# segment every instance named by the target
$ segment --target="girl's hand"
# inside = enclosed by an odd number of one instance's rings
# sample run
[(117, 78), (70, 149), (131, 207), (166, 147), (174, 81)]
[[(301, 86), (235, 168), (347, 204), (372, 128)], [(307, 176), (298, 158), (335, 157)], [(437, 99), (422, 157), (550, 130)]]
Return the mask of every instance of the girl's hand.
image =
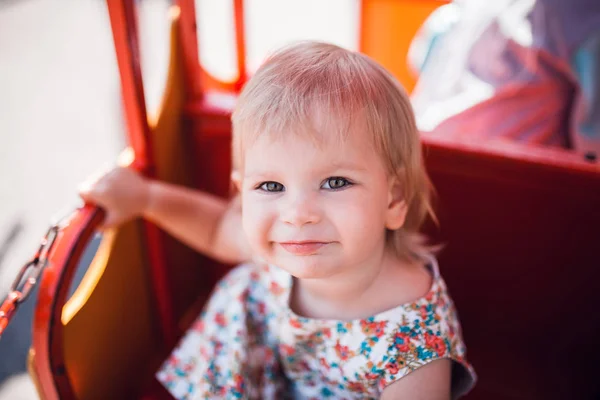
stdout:
[(143, 214), (149, 203), (150, 199), (150, 181), (146, 179), (132, 169), (124, 167), (115, 167), (110, 170), (91, 177), (80, 186), (79, 196), (86, 202), (95, 204), (103, 208), (107, 214), (104, 222), (101, 228), (109, 228), (119, 225)]

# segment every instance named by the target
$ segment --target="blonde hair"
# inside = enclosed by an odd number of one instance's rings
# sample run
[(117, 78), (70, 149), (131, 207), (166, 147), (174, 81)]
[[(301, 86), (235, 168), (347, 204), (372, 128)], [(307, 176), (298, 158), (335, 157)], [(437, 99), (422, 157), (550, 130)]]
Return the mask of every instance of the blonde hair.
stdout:
[(431, 205), (431, 185), (423, 165), (420, 141), (411, 104), (406, 92), (396, 79), (380, 65), (365, 55), (347, 50), (331, 44), (315, 42), (303, 42), (282, 49), (273, 54), (258, 70), (245, 86), (238, 100), (232, 116), (233, 128), (233, 168), (238, 171), (243, 163), (243, 148), (262, 134), (279, 135), (302, 132), (318, 139), (319, 135), (337, 135), (341, 139), (359, 124), (372, 134), (375, 148), (381, 156), (390, 176), (394, 176), (402, 183), (404, 199), (408, 207), (406, 220), (402, 228), (387, 232), (386, 242), (394, 248), (398, 256), (407, 259), (419, 258), (429, 251), (419, 231), (427, 216), (435, 218)]

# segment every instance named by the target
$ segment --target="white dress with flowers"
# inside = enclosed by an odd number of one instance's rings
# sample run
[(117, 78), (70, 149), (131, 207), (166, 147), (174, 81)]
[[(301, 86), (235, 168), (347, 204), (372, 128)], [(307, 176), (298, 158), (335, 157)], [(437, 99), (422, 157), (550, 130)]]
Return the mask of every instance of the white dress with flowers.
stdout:
[(452, 397), (456, 398), (468, 391), (475, 382), (475, 372), (464, 356), (466, 352), (456, 311), (434, 259), (429, 267), (434, 277), (431, 289), (424, 297), (366, 319), (350, 321), (321, 320), (299, 317), (288, 306), (293, 279), (288, 273), (276, 267), (247, 264), (235, 268), (218, 285), (205, 309), (156, 375), (176, 399), (364, 399), (378, 399), (385, 387), (409, 373), (437, 359), (446, 358), (454, 360)]

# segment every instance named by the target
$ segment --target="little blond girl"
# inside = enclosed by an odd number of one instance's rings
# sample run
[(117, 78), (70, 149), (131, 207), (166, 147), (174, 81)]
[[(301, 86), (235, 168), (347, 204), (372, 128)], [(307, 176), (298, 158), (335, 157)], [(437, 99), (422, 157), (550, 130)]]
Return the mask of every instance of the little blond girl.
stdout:
[(282, 398), (323, 399), (444, 399), (460, 397), (474, 385), (475, 373), (467, 361), (457, 313), (434, 259), (417, 235), (422, 222), (431, 213), (429, 180), (423, 167), (418, 134), (409, 100), (398, 82), (379, 65), (366, 56), (328, 44), (308, 42), (283, 49), (272, 56), (245, 86), (233, 114), (233, 181), (239, 194), (230, 202), (202, 193), (146, 179), (125, 168), (116, 168), (84, 189), (81, 196), (108, 209), (107, 227), (137, 216), (145, 217), (205, 254), (224, 262), (242, 264), (229, 273), (216, 288), (205, 309), (156, 376), (178, 399), (233, 398), (277, 399)]

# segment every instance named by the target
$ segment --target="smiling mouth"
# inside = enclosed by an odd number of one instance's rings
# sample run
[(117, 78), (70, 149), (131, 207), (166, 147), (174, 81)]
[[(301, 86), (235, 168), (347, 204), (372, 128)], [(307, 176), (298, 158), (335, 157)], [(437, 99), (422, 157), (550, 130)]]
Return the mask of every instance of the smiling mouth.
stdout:
[(305, 256), (312, 255), (325, 246), (329, 244), (329, 242), (307, 241), (291, 241), (289, 242), (279, 242), (280, 246), (288, 252), (294, 255)]

